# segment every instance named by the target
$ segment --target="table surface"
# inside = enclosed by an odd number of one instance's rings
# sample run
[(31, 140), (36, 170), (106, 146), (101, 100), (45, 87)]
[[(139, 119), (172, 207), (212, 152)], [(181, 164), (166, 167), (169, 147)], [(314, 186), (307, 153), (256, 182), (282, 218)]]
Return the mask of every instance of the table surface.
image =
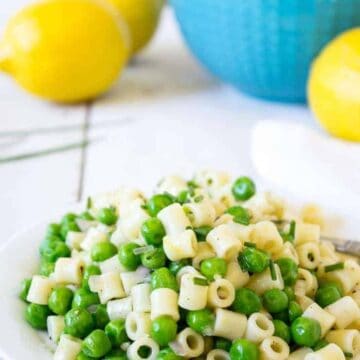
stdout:
[[(131, 63), (110, 93), (90, 104), (75, 106), (59, 106), (36, 99), (23, 92), (12, 80), (5, 76), (0, 76), (0, 212), (2, 235), (0, 243), (5, 241), (11, 234), (44, 219), (52, 218), (58, 211), (90, 194), (114, 188), (121, 184), (141, 186), (148, 192), (162, 175), (176, 173), (190, 175), (197, 169), (210, 168), (226, 170), (234, 174), (257, 175), (250, 159), (250, 140), (252, 128), (258, 121), (270, 118), (299, 122), (314, 123), (307, 107), (299, 105), (284, 105), (256, 100), (241, 94), (208, 75), (190, 54), (183, 43), (170, 9), (166, 9), (163, 14), (161, 25), (151, 45)], [(4, 28), (6, 19), (28, 0), (4, 1), (0, 6), (0, 29)], [(4, 159), (31, 152), (35, 154), (40, 151), (66, 148), (75, 145), (73, 149), (16, 161), (4, 161)], [(84, 142), (90, 142), (86, 147), (77, 146)]]

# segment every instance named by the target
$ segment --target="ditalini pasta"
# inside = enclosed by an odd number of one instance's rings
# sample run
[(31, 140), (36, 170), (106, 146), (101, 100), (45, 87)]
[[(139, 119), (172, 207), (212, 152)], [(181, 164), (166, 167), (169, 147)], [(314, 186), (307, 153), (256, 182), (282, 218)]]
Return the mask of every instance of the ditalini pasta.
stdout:
[(273, 335), (275, 330), (273, 322), (265, 315), (261, 313), (253, 313), (248, 319), (245, 337), (249, 340), (257, 344), (261, 342), (265, 339)]
[(284, 360), (288, 359), (289, 354), (290, 350), (288, 345), (282, 338), (274, 336), (271, 336), (266, 338), (261, 342), (260, 346), (261, 358), (265, 360)]
[(359, 318), (360, 314), (360, 310), (356, 302), (349, 296), (346, 296), (329, 305), (325, 308), (329, 313), (335, 317), (335, 326), (340, 329), (345, 328), (353, 322), (354, 320)]
[(81, 352), (82, 342), (81, 340), (68, 335), (63, 334), (65, 335), (61, 335), (60, 340), (58, 344), (58, 346), (54, 354), (54, 360), (75, 359), (76, 359), (77, 355)]
[(234, 340), (238, 338), (242, 338), (244, 336), (247, 326), (247, 319), (245, 315), (231, 311), (223, 309), (218, 308), (215, 312), (214, 335), (225, 338), (230, 340)]
[(312, 353), (307, 354), (304, 359), (305, 360), (329, 360), (327, 359), (336, 360), (346, 360), (345, 356), (343, 352), (337, 345), (333, 344), (329, 344), (321, 349)]
[(26, 304), (25, 319), (34, 329), (45, 330), (56, 348), (54, 360), (106, 359), (137, 360), (326, 360), (360, 359), (360, 266), (358, 260), (338, 254), (332, 244), (321, 239), (321, 229), (326, 221), (320, 209), (311, 203), (296, 214), (280, 198), (268, 192), (258, 193), (254, 182), (244, 175), (232, 181), (226, 173), (211, 171), (200, 171), (189, 181), (179, 176), (165, 177), (157, 186), (154, 194), (147, 198), (139, 191), (126, 188), (89, 198), (84, 212), (65, 214), (59, 222), (50, 224), (40, 248), (41, 263), (39, 272), (22, 282), (20, 297)]

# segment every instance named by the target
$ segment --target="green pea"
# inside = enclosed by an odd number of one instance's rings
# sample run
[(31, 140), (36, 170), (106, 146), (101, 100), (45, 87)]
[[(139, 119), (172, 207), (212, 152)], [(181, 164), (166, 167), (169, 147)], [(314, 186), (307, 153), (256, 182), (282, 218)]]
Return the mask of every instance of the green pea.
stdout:
[(210, 310), (205, 308), (206, 309), (197, 310), (193, 311), (189, 311), (186, 319), (188, 326), (197, 332), (203, 335), (208, 335), (212, 333), (214, 327), (215, 317), (214, 313)]
[(206, 259), (201, 262), (200, 269), (201, 272), (208, 280), (213, 281), (215, 276), (219, 274), (222, 278), (226, 275), (227, 269), (227, 264), (225, 260), (221, 258), (214, 257), (212, 258)]
[(317, 351), (328, 345), (329, 343), (328, 341), (324, 339), (320, 339), (313, 347), (313, 350), (316, 351)]
[(93, 311), (91, 311), (95, 325), (95, 327), (100, 329), (104, 329), (107, 324), (108, 324), (110, 320), (107, 312), (107, 308), (105, 304), (100, 304), (96, 305)]
[(53, 312), (58, 315), (65, 315), (67, 312), (71, 307), (73, 297), (73, 293), (69, 288), (65, 287), (58, 287), (53, 290), (50, 295), (48, 301), (48, 305), (49, 307), (52, 311)]
[(48, 225), (46, 232), (47, 235), (52, 235), (61, 236), (61, 225), (56, 223), (52, 223)]
[(301, 316), (303, 312), (301, 307), (298, 303), (294, 301), (290, 301), (289, 304), (288, 312), (289, 314), (289, 318), (290, 322), (292, 322), (297, 318)]
[(89, 334), (84, 340), (82, 346), (82, 351), (84, 354), (93, 358), (100, 358), (107, 354), (111, 349), (111, 343), (109, 339), (106, 335), (104, 331), (99, 329), (96, 329)]
[(51, 312), (48, 307), (49, 306), (31, 303), (27, 306), (25, 314), (25, 320), (34, 328), (40, 330), (46, 330), (47, 326), (47, 318), (51, 313)]
[(206, 238), (208, 234), (212, 229), (212, 227), (210, 226), (205, 225), (197, 228), (195, 228), (193, 229), (196, 235), (197, 239), (199, 242), (206, 241)]
[(294, 285), (297, 279), (298, 275), (298, 267), (297, 265), (292, 259), (288, 258), (281, 258), (276, 261), (280, 269), (282, 277), (284, 281), (284, 284), (290, 286)]
[(117, 253), (117, 248), (115, 245), (110, 242), (106, 241), (107, 242), (100, 242), (95, 244), (91, 249), (91, 259), (96, 262), (99, 262), (104, 261), (113, 256)]
[(125, 342), (129, 340), (128, 339), (125, 328), (125, 321), (122, 319), (116, 319), (118, 320), (113, 320), (108, 323), (105, 328), (105, 332), (111, 342), (113, 346), (119, 346)]
[(82, 352), (81, 352), (77, 355), (76, 360), (91, 360), (94, 359), (86, 355)]
[(79, 308), (75, 308), (66, 313), (64, 320), (65, 324), (64, 332), (75, 337), (83, 338), (89, 334), (93, 329), (95, 325), (93, 318), (89, 311), (85, 309)]
[(171, 348), (163, 348), (158, 354), (156, 360), (181, 360), (184, 358), (180, 356), (175, 354)]
[(100, 222), (109, 226), (114, 225), (117, 221), (118, 217), (116, 213), (116, 209), (111, 207), (109, 208), (104, 208), (100, 209), (97, 217), (99, 222)]
[(273, 322), (275, 329), (274, 335), (281, 338), (289, 344), (290, 342), (291, 337), (290, 336), (290, 329), (285, 322), (284, 322), (280, 320), (273, 320)]
[(47, 247), (49, 243), (52, 243), (60, 241), (60, 242), (64, 242), (64, 240), (61, 236), (54, 234), (47, 234), (45, 238), (41, 244), (40, 247), (40, 252), (45, 248)]
[(286, 309), (277, 313), (273, 313), (272, 315), (273, 319), (280, 320), (286, 323), (289, 323), (289, 314), (288, 309)]
[(177, 332), (177, 324), (175, 320), (170, 316), (165, 315), (156, 318), (152, 321), (151, 325), (151, 329), (150, 333), (152, 338), (162, 347), (168, 345), (168, 343), (174, 340), (176, 336)]
[(321, 329), (320, 325), (318, 321), (310, 318), (303, 317), (299, 317), (295, 319), (291, 325), (291, 335), (294, 342), (298, 345), (302, 346), (311, 347), (315, 345), (319, 341), (321, 337)]
[(114, 349), (104, 356), (103, 360), (128, 360), (128, 358), (125, 351), (124, 351), (120, 349)]
[(176, 276), (179, 271), (184, 267), (191, 264), (191, 263), (190, 259), (182, 259), (182, 260), (170, 262), (168, 268), (171, 273)]
[(175, 290), (173, 291), (178, 291), (178, 285), (175, 277), (167, 268), (163, 267), (163, 268), (156, 269), (152, 274), (151, 277), (151, 286), (152, 290), (154, 290), (158, 288), (169, 288)]
[(258, 346), (248, 340), (244, 339), (238, 339), (233, 342), (233, 343), (230, 349), (229, 355), (231, 360), (259, 360), (260, 356)]
[(24, 301), (27, 302), (27, 296), (31, 285), (32, 279), (25, 279), (21, 281), (20, 287), (19, 298)]
[(344, 293), (342, 286), (339, 282), (335, 281), (324, 281), (326, 282), (321, 282), (320, 286), (321, 288), (329, 286), (336, 287), (341, 295), (342, 297)]
[(341, 298), (342, 297), (338, 287), (332, 284), (327, 284), (329, 285), (322, 286), (318, 289), (315, 296), (315, 300), (321, 307), (325, 307), (335, 302)]
[(286, 294), (282, 291), (278, 289), (270, 289), (265, 292), (263, 296), (263, 303), (265, 308), (271, 313), (278, 313), (288, 308), (288, 298)]
[(100, 275), (101, 273), (101, 272), (100, 268), (96, 265), (89, 265), (85, 267), (83, 275), (82, 283), (82, 287), (88, 290), (89, 290), (89, 288), (88, 281), (90, 276), (95, 275)]
[(75, 220), (71, 221), (66, 221), (61, 224), (61, 235), (63, 239), (66, 239), (67, 233), (70, 231), (78, 232), (81, 230), (75, 221)]
[(72, 308), (88, 308), (89, 306), (99, 304), (99, 299), (98, 294), (92, 292), (84, 288), (81, 288), (75, 291), (72, 303)]
[(173, 202), (173, 198), (168, 194), (156, 194), (149, 199), (146, 206), (149, 214), (154, 217), (164, 208), (172, 204)]
[(84, 220), (91, 221), (95, 220), (95, 218), (91, 215), (89, 211), (85, 211), (83, 212), (79, 215), (79, 219), (80, 218)]
[(47, 277), (53, 272), (54, 272), (55, 267), (55, 263), (54, 262), (50, 262), (42, 260), (40, 264), (39, 274)]
[(262, 272), (269, 266), (270, 260), (270, 256), (263, 251), (252, 247), (245, 247), (243, 251), (239, 255), (238, 260), (241, 267), (244, 271), (248, 271), (254, 273), (258, 273)]
[(232, 343), (230, 340), (223, 338), (219, 337), (215, 339), (214, 349), (220, 349), (229, 352), (231, 347)]
[(129, 270), (133, 271), (136, 270), (139, 265), (140, 265), (141, 261), (140, 255), (136, 255), (134, 254), (134, 250), (138, 248), (140, 246), (134, 243), (126, 243), (121, 245), (120, 244), (118, 255), (119, 260), (121, 264)]
[(162, 244), (163, 238), (165, 235), (165, 230), (160, 220), (156, 218), (150, 218), (143, 223), (141, 229), (141, 233), (144, 239), (148, 245), (159, 246)]
[(295, 300), (295, 295), (294, 291), (291, 287), (287, 286), (285, 286), (283, 291), (284, 291), (287, 296), (289, 301)]
[(154, 249), (141, 254), (141, 261), (142, 265), (152, 270), (160, 268), (166, 265), (166, 256), (164, 252), (163, 248), (159, 247)]
[(235, 293), (235, 298), (232, 307), (236, 312), (242, 313), (246, 315), (250, 315), (253, 313), (258, 312), (260, 311), (262, 306), (260, 297), (253, 291), (249, 289), (245, 288), (239, 288), (241, 289), (237, 289)]
[(243, 176), (244, 177), (239, 177), (234, 183), (232, 187), (232, 193), (236, 200), (243, 201), (247, 200), (253, 196), (256, 192), (256, 187), (254, 183), (249, 177)]
[(61, 224), (68, 222), (75, 221), (77, 217), (78, 216), (74, 213), (68, 213), (64, 215), (61, 220)]
[(237, 223), (239, 223), (243, 225), (249, 225), (250, 223), (250, 215), (247, 209), (244, 208), (240, 206), (235, 206), (227, 209), (226, 212), (227, 213), (233, 216), (233, 221)]
[(60, 241), (49, 241), (45, 243), (44, 243), (42, 247), (40, 249), (40, 254), (42, 258), (42, 260), (49, 262), (55, 263), (58, 258), (63, 257), (69, 257), (71, 254), (70, 250), (64, 242)]

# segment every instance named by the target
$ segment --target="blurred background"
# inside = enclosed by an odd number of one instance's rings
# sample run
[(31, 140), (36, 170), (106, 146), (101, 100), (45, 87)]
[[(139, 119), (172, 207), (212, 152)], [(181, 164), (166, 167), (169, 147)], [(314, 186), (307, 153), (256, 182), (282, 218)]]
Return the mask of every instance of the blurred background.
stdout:
[(81, 0), (52, 0), (44, 1), (14, 0), (0, 3), (0, 194), (0, 210), (3, 242), (14, 232), (56, 214), (61, 209), (94, 193), (114, 188), (122, 184), (139, 186), (149, 191), (163, 175), (177, 173), (190, 177), (199, 168), (212, 168), (255, 177), (262, 186), (275, 189), (301, 202), (318, 201), (332, 212), (352, 219), (344, 228), (342, 234), (357, 234), (353, 225), (360, 223), (360, 104), (360, 0), (191, 0)]

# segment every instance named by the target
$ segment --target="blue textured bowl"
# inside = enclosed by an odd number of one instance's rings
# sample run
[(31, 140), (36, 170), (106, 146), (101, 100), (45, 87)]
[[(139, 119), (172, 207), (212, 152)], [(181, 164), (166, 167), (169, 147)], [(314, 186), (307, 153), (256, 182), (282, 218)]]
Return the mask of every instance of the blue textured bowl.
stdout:
[(306, 98), (306, 82), (311, 61), (321, 48), (335, 36), (346, 29), (360, 25), (360, 0), (171, 0), (183, 34), (191, 50), (204, 66), (221, 79), (254, 96), (275, 100), (294, 102), (303, 102)]

